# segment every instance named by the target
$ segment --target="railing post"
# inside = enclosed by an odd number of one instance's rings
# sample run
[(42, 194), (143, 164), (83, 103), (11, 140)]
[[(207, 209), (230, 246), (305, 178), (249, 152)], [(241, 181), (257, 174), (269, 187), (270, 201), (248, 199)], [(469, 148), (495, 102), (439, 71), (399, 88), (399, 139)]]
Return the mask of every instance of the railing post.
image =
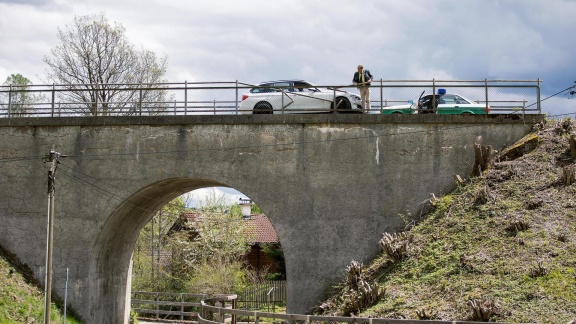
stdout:
[(139, 95), (139, 105), (138, 103), (139, 110), (139, 114), (141, 117), (142, 113), (142, 95), (143, 97), (142, 90), (142, 83), (140, 84)]
[(180, 309), (180, 320), (184, 320), (184, 306), (183, 302), (184, 303), (183, 295), (184, 294), (180, 293), (180, 304), (181, 302)]
[(99, 95), (98, 86), (98, 82), (96, 82), (95, 93), (95, 107), (94, 116), (98, 116), (98, 93)]
[(187, 94), (187, 80), (185, 80), (185, 87), (184, 104), (184, 115), (187, 115), (187, 101), (188, 103)]
[(8, 102), (8, 118), (12, 117), (11, 116), (11, 109), (12, 93), (12, 84), (9, 85)]
[[(234, 298), (232, 301), (232, 309), (237, 309), (237, 298)], [(232, 324), (236, 324), (236, 320), (237, 318), (236, 314), (232, 314)]]
[(488, 112), (489, 101), (488, 96), (488, 83), (486, 77), (485, 79), (485, 112), (489, 113)]
[(433, 77), (432, 84), (432, 89), (433, 87), (432, 96), (432, 110), (434, 114), (437, 112), (436, 105), (436, 95), (435, 84), (435, 80)]
[(53, 83), (52, 91), (51, 96), (51, 114), (52, 118), (54, 116), (55, 106), (55, 84)]
[(537, 108), (539, 113), (541, 113), (541, 109), (540, 94), (540, 85), (541, 81), (539, 77), (537, 80)]
[(213, 103), (213, 112), (215, 116), (216, 114), (216, 101), (214, 98)]
[(239, 96), (239, 91), (238, 84), (238, 80), (236, 80), (235, 93), (235, 100), (236, 104), (235, 111), (236, 115), (238, 115), (239, 105), (239, 100), (238, 102)]
[(381, 77), (380, 82), (380, 104), (381, 102), (380, 108), (380, 112), (382, 112), (384, 106), (382, 105), (384, 105), (383, 92), (383, 80)]

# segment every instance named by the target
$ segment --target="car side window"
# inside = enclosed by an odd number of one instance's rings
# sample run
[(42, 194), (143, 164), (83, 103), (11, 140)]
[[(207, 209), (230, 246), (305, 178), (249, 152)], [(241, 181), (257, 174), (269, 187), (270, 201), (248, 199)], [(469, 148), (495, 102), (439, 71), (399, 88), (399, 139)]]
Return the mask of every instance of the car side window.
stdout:
[(273, 88), (271, 87), (275, 85), (273, 84), (260, 84), (259, 87), (252, 88), (250, 91), (252, 93), (264, 93), (275, 92), (279, 90)]
[(456, 96), (450, 95), (443, 95), (441, 98), (441, 102), (439, 103), (446, 104), (456, 104), (458, 103), (455, 97)]
[(278, 82), (273, 84), (275, 85), (273, 86), (278, 87), (278, 91), (285, 91), (294, 92), (294, 88), (290, 82)]
[(460, 104), (470, 104), (472, 103), (467, 100), (461, 97), (457, 96), (455, 96), (456, 102)]

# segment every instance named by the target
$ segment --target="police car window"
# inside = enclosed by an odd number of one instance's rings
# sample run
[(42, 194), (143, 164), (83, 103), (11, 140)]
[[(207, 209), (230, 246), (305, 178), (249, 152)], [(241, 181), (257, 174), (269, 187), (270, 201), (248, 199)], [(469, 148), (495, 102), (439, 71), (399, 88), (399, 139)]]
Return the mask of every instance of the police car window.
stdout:
[(457, 103), (455, 96), (451, 95), (443, 95), (441, 98), (441, 103), (446, 104), (453, 104)]
[(467, 100), (459, 96), (454, 96), (456, 97), (456, 101), (461, 104), (470, 104), (472, 103)]

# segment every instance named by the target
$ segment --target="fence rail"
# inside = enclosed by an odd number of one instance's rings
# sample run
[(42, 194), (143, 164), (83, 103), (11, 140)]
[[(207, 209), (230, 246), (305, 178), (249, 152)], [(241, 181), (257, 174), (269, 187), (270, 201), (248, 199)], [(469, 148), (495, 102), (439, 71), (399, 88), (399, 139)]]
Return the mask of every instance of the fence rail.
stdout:
[(355, 323), (378, 324), (420, 324), (424, 322), (431, 324), (478, 324), (483, 322), (466, 321), (420, 320), (400, 319), (378, 318), (350, 317), (324, 316), (293, 314), (287, 314), (260, 312), (235, 309), (234, 304), (236, 295), (223, 295), (203, 300), (202, 299), (200, 313), (198, 319), (198, 324), (217, 324), (230, 322), (234, 324), (238, 322), (247, 323), (253, 323), (257, 324), (262, 322), (281, 323), (294, 323), (298, 322), (311, 323)]
[(203, 294), (177, 293), (157, 292), (150, 292), (134, 291), (132, 295), (131, 303), (133, 311), (138, 314), (139, 317), (161, 319), (177, 319), (181, 321), (196, 321), (198, 318), (198, 314), (202, 299), (207, 296)]
[[(130, 84), (57, 84), (20, 86), (16, 85), (0, 86), (0, 118), (45, 117), (109, 116), (152, 115), (238, 115), (243, 94), (249, 91), (254, 85), (237, 81), (233, 82), (201, 82)], [(419, 94), (424, 90), (429, 94), (434, 93), (440, 88), (444, 88), (451, 93), (456, 93), (480, 103), (489, 104), (495, 113), (513, 112), (518, 113), (540, 113), (540, 80), (381, 80), (373, 81), (371, 88), (371, 112), (376, 113), (384, 107), (417, 99)], [(338, 91), (358, 92), (354, 85), (319, 85), (318, 88), (334, 90), (334, 98)], [(331, 107), (325, 112), (335, 112)], [(277, 113), (286, 113), (283, 109)]]

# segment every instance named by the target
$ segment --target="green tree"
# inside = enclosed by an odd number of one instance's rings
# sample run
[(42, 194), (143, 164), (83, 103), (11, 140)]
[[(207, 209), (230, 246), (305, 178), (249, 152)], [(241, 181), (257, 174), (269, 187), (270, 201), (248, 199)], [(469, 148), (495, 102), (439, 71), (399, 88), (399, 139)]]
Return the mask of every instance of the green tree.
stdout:
[(9, 115), (14, 116), (20, 116), (29, 113), (33, 108), (36, 103), (40, 102), (42, 97), (39, 95), (35, 95), (29, 91), (29, 86), (33, 84), (29, 79), (20, 74), (11, 74), (2, 85), (7, 86), (2, 93), (1, 101), (3, 106), (5, 106)]
[(185, 202), (180, 196), (166, 205), (152, 217), (150, 221), (141, 231), (136, 243), (133, 255), (133, 271), (132, 269), (133, 290), (158, 291), (171, 290), (171, 287), (173, 279), (171, 273), (167, 271), (165, 264), (169, 261), (169, 254), (172, 250), (167, 236), (172, 226), (183, 212), (186, 211)]
[[(50, 55), (43, 58), (48, 67), (48, 77), (54, 83), (66, 85), (68, 91), (59, 93), (60, 99), (72, 103), (71, 108), (81, 103), (82, 113), (94, 115), (127, 114), (140, 113), (142, 109), (151, 114), (166, 108), (166, 102), (170, 100), (167, 91), (146, 85), (152, 83), (167, 82), (163, 78), (166, 71), (166, 58), (157, 59), (155, 53), (146, 50), (138, 51), (128, 42), (124, 27), (117, 23), (111, 25), (103, 14), (95, 15), (76, 16), (72, 25), (63, 30), (58, 27), (58, 37), (61, 43), (52, 49)], [(129, 90), (120, 85), (129, 85)]]
[(249, 249), (246, 232), (247, 227), (243, 219), (240, 206), (236, 204), (230, 205), (225, 202), (224, 197), (213, 194), (207, 198), (206, 204), (196, 210), (197, 215), (194, 219), (187, 221), (189, 230), (174, 234), (170, 239), (174, 251), (171, 266), (174, 275), (179, 278), (178, 286), (184, 290), (210, 294), (235, 292), (245, 285), (247, 276), (243, 257)]

